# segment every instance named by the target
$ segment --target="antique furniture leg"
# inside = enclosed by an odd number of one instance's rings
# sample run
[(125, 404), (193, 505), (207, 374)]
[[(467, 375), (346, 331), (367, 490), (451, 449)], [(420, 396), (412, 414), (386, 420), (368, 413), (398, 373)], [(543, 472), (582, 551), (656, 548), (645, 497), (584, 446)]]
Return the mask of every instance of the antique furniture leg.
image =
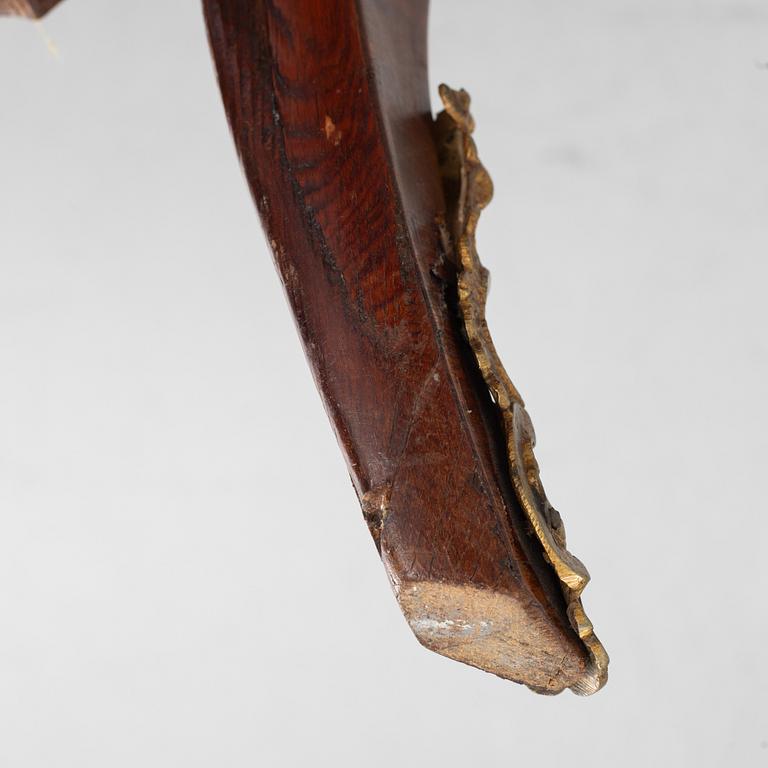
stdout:
[[(581, 606), (580, 595), (590, 577), (582, 564), (566, 550), (562, 521), (545, 497), (533, 451), (535, 434), (521, 398), (498, 359), (483, 316), (488, 278), (475, 249), (476, 220), (493, 193), (489, 176), (477, 157), (467, 93), (440, 86), (444, 109), (435, 121), (431, 116), (426, 63), (427, 0), (203, 0), (210, 42), (233, 135), (317, 384), (346, 459), (362, 511), (408, 623), (420, 642), (434, 651), (548, 693), (597, 691), (607, 679), (607, 656)], [(42, 15), (56, 0), (0, 0), (0, 13)]]
[(303, 340), (305, 350), (346, 459), (367, 522), (405, 616), (418, 639), (432, 650), (552, 694), (568, 686), (580, 693), (593, 693), (606, 679), (607, 658), (580, 606), (579, 596), (589, 577), (585, 569), (566, 549), (562, 524), (542, 492), (533, 452), (533, 431), (521, 400), (497, 359), (483, 319), (486, 277), (473, 246), (477, 214), (490, 197), (490, 180), (477, 159), (466, 94), (441, 89), (446, 109), (436, 123), (431, 118), (426, 63), (427, 0), (203, 0), (224, 103), (242, 162)]

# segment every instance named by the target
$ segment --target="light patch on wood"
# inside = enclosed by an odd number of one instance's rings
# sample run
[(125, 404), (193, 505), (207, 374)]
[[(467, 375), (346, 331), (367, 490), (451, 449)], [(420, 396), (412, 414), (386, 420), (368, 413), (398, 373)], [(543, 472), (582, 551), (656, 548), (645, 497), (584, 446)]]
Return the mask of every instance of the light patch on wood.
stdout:
[(342, 137), (342, 132), (338, 129), (330, 116), (326, 114), (324, 122), (324, 131), (327, 140), (337, 146), (340, 144)]
[(384, 524), (389, 512), (389, 503), (391, 492), (391, 486), (386, 483), (375, 487), (366, 492), (360, 499), (364, 518), (369, 528), (371, 534), (379, 552), (381, 548), (381, 536)]
[(398, 600), (412, 630), (422, 645), (440, 654), (525, 685), (541, 693), (557, 694), (566, 688), (581, 689), (590, 675), (586, 654), (580, 661), (559, 633), (544, 619), (535, 605), (507, 594), (466, 585), (458, 585), (435, 581), (403, 582), (398, 585)]

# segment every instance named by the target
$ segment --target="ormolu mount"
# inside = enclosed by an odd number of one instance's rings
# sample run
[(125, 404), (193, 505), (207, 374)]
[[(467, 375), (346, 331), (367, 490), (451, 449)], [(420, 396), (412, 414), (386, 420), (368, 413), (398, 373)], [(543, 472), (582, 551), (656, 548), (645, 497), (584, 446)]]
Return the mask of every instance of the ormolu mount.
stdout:
[(560, 581), (566, 601), (569, 620), (589, 651), (591, 661), (588, 673), (571, 687), (578, 693), (589, 694), (599, 690), (607, 679), (608, 655), (594, 633), (592, 624), (584, 612), (580, 597), (590, 578), (585, 566), (566, 549), (565, 530), (559, 514), (549, 503), (540, 480), (538, 464), (534, 455), (535, 433), (522, 399), (499, 360), (485, 318), (485, 306), (488, 288), (488, 271), (480, 262), (475, 243), (475, 232), (480, 212), (492, 200), (493, 188), (490, 177), (480, 160), (472, 136), (474, 122), (469, 109), (470, 99), (465, 90), (455, 91), (441, 84), (440, 93), (444, 106), (436, 121), (438, 150), (449, 215), (449, 232), (457, 278), (458, 305), (466, 336), (479, 369), (502, 419), (506, 438), (509, 472), (516, 497), (543, 549), (545, 558), (553, 567)]

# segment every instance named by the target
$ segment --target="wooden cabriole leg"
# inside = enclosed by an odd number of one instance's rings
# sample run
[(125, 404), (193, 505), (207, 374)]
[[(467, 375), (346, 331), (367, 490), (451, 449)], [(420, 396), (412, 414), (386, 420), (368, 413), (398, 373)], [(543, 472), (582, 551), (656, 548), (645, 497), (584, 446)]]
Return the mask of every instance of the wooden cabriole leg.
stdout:
[(552, 694), (568, 687), (589, 694), (604, 684), (608, 660), (580, 606), (579, 596), (589, 576), (567, 551), (559, 518), (543, 496), (532, 452), (532, 430), (516, 390), (498, 387), (503, 369), (488, 365), (492, 345), (482, 318), (486, 277), (474, 250), (474, 223), (491, 190), (478, 175), (467, 96), (445, 89), (446, 115), (436, 125), (431, 116), (426, 61), (427, 0), (203, 0), (210, 41), (234, 138), (313, 372), (342, 449), (366, 519), (404, 614), (418, 639), (432, 650)]
[[(368, 525), (406, 619), (421, 643), (437, 652), (550, 694), (569, 688), (584, 695), (599, 689), (607, 678), (607, 659), (579, 600), (590, 575), (566, 549), (562, 521), (545, 497), (533, 451), (534, 431), (521, 399), (497, 357), (483, 316), (488, 279), (474, 245), (479, 212), (490, 200), (492, 187), (472, 139), (473, 124), (467, 93), (440, 87), (445, 110), (434, 120), (431, 115), (426, 60), (427, 0), (203, 0), (204, 10), (223, 98), (234, 138), (316, 381), (343, 452)], [(0, 0), (0, 13), (42, 17), (58, 0)]]

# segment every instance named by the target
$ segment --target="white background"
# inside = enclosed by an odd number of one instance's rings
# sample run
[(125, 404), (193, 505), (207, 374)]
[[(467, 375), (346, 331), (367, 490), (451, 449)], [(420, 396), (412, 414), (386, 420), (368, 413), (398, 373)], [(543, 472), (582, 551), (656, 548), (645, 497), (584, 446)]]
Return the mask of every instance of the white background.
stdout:
[[(494, 276), (488, 319), (510, 374), (523, 393), (536, 425), (544, 482), (566, 522), (571, 548), (593, 573), (584, 603), (612, 657), (610, 684), (594, 698), (545, 697), (422, 650), (398, 612), (310, 377), (234, 153), (216, 87), (198, 4), (67, 0), (43, 24), (0, 19), (0, 767), (5, 768), (260, 766), (758, 766), (768, 764), (766, 515), (768, 450), (768, 285), (768, 2), (753, 0), (521, 0), (493, 2), (434, 0), (431, 21), (431, 77), (471, 90), (481, 155), (496, 181), (496, 197), (480, 226), (480, 254)], [(44, 33), (58, 46), (58, 58), (48, 52)]]

